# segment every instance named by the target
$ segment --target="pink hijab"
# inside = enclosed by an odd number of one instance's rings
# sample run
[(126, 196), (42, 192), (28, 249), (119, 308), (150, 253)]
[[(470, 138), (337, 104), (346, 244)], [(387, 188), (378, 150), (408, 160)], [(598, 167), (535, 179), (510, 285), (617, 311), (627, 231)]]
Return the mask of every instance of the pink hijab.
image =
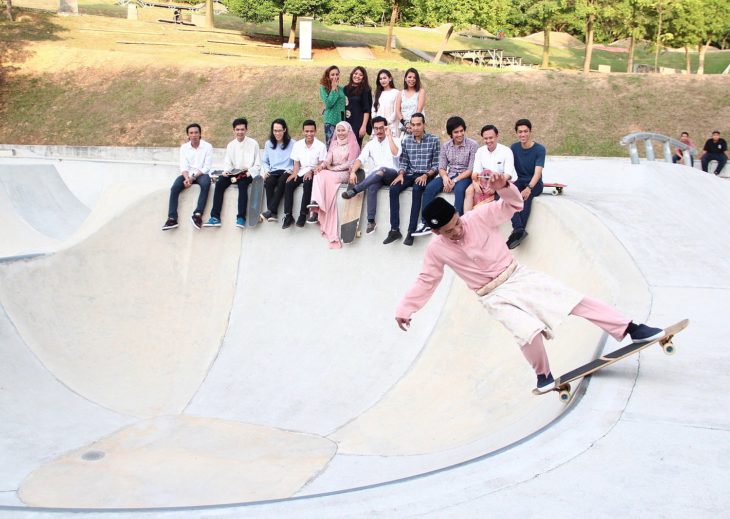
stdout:
[(348, 149), (348, 156), (349, 160), (354, 160), (360, 154), (360, 149), (355, 135), (350, 124), (345, 121), (340, 121), (335, 128), (335, 133), (331, 141), (329, 151), (332, 152), (335, 146), (345, 145), (343, 142), (338, 142), (339, 138), (336, 131), (337, 127), (344, 126), (347, 130), (346, 140)]

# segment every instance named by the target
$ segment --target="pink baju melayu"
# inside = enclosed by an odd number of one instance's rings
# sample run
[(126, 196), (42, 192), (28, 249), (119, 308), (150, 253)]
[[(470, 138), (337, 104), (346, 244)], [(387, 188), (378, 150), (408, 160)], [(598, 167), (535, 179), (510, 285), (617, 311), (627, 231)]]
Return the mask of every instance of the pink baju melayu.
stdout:
[[(332, 140), (327, 156), (324, 162), (324, 169), (315, 174), (313, 181), (312, 195), (311, 200), (318, 203), (318, 207), (312, 210), (318, 212), (318, 221), (321, 233), (329, 242), (331, 248), (341, 248), (337, 208), (337, 196), (340, 185), (348, 180), (350, 170), (360, 151), (355, 135), (349, 123), (343, 121), (337, 124), (335, 131), (335, 136)], [(337, 137), (336, 128), (345, 125), (348, 131), (345, 140)]]
[(428, 244), (422, 270), (414, 284), (401, 301), (396, 311), (396, 317), (408, 319), (428, 301), (443, 277), (444, 267), (448, 265), (480, 298), (481, 303), (492, 317), (501, 322), (514, 337), (527, 361), (539, 375), (547, 375), (550, 369), (542, 338), (550, 339), (559, 323), (568, 315), (580, 316), (594, 323), (618, 340), (624, 337), (630, 320), (610, 306), (593, 298), (586, 297), (547, 275), (516, 263), (499, 230), (499, 225), (510, 220), (513, 213), (522, 209), (524, 200), (513, 183), (499, 190), (500, 200), (479, 207), (460, 217), (465, 232), (459, 241), (453, 241), (443, 236), (434, 236)]

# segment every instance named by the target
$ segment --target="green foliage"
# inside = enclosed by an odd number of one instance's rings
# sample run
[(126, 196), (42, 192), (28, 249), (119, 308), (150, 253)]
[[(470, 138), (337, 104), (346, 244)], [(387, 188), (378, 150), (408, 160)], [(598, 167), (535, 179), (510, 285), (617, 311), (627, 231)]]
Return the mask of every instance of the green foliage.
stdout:
[(230, 13), (240, 17), (246, 21), (254, 23), (262, 23), (273, 19), (283, 10), (283, 6), (282, 2), (275, 0), (223, 0)]
[(332, 3), (330, 10), (323, 17), (326, 22), (331, 23), (344, 23), (353, 25), (365, 23), (369, 21), (380, 21), (384, 13), (387, 19), (390, 14), (390, 3), (386, 0), (339, 0)]

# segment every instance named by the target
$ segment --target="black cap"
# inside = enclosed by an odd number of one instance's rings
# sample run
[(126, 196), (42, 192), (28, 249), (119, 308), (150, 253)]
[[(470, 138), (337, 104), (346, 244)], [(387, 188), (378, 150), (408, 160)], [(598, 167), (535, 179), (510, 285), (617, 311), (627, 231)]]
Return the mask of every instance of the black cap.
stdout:
[(440, 197), (437, 197), (425, 207), (423, 211), (423, 215), (426, 221), (427, 225), (434, 229), (438, 229), (450, 222), (456, 212), (454, 206), (444, 199)]

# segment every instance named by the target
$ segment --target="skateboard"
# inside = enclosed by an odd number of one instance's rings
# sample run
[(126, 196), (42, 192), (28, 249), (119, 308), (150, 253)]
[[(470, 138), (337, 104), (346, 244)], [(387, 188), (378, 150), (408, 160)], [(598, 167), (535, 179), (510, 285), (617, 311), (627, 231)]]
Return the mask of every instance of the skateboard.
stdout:
[(253, 227), (263, 220), (261, 213), (264, 189), (264, 180), (261, 175), (257, 175), (253, 179), (250, 186), (250, 192), (248, 204), (246, 221), (248, 227)]
[[(247, 170), (246, 171), (235, 169), (230, 171), (228, 177), (232, 177), (231, 179), (231, 183), (234, 184), (243, 178)], [(210, 173), (211, 179), (214, 183), (218, 181), (220, 177), (224, 176), (224, 170), (215, 170)]]
[(660, 339), (642, 343), (629, 344), (560, 376), (555, 379), (554, 388), (546, 390), (540, 390), (536, 388), (532, 390), (533, 394), (538, 395), (542, 395), (554, 391), (558, 392), (560, 400), (567, 403), (572, 397), (570, 382), (583, 378), (612, 364), (622, 359), (657, 343), (663, 348), (665, 354), (670, 355), (675, 353), (676, 349), (672, 341), (675, 335), (686, 328), (690, 322), (687, 318), (665, 329), (665, 335)]
[(567, 185), (558, 183), (545, 183), (542, 185), (546, 188), (553, 188), (552, 194), (555, 195), (560, 195), (563, 193), (563, 189), (568, 186)]
[[(340, 229), (341, 239), (344, 244), (349, 244), (353, 242), (356, 237), (360, 237), (361, 233), (359, 229), (359, 223), (361, 219), (364, 195), (364, 191), (345, 201), (344, 209), (341, 219), (342, 223)], [(358, 184), (364, 179), (365, 175), (363, 169), (358, 169), (356, 175)], [(348, 185), (349, 189), (353, 185)]]
[(221, 170), (215, 170), (210, 172), (211, 181), (214, 183), (216, 182), (223, 173), (225, 171)]

